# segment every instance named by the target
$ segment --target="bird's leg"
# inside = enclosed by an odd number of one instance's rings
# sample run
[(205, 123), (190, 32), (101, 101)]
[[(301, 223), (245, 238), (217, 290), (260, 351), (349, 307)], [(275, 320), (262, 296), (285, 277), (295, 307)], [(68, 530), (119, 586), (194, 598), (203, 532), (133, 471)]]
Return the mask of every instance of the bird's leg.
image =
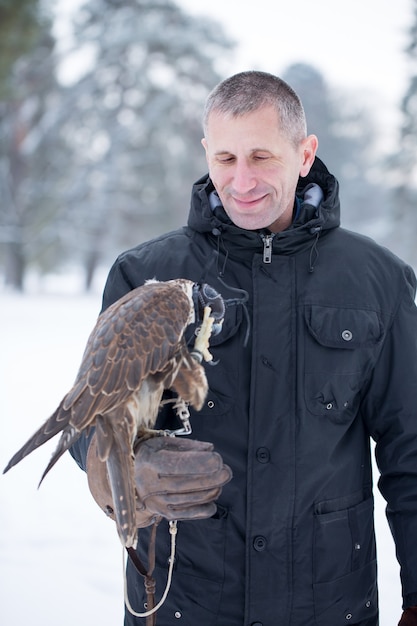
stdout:
[(161, 435), (171, 436), (182, 435), (186, 435), (191, 434), (192, 430), (190, 422), (190, 413), (188, 407), (188, 403), (179, 396), (176, 398), (172, 398), (166, 399), (161, 402), (161, 406), (169, 403), (173, 403), (173, 408), (180, 419), (184, 427), (173, 430), (168, 429), (157, 431), (152, 431)]
[(152, 438), (165, 435), (165, 430), (148, 428), (143, 428), (140, 432), (135, 439), (134, 444), (135, 450), (138, 444), (141, 443), (151, 438)]
[(190, 413), (188, 408), (188, 404), (180, 397), (178, 397), (177, 401), (174, 406), (177, 415), (180, 419), (182, 421), (183, 427), (182, 429), (177, 429), (174, 434), (191, 434), (192, 430), (190, 422)]
[(212, 361), (213, 357), (209, 351), (209, 340), (211, 335), (214, 318), (210, 317), (211, 310), (209, 306), (204, 307), (204, 314), (201, 326), (198, 331), (198, 333), (191, 354), (200, 364), (204, 358), (205, 361)]

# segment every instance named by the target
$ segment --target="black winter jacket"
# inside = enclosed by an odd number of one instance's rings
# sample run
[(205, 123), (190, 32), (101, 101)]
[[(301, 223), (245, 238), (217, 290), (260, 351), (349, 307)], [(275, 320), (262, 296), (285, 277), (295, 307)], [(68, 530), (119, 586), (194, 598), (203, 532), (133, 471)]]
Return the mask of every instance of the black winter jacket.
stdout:
[[(193, 438), (211, 441), (233, 471), (233, 480), (223, 489), (216, 516), (205, 521), (179, 522), (177, 555), (171, 591), (157, 618), (158, 626), (311, 626), (378, 625), (378, 617), (370, 436), (375, 440), (381, 492), (388, 502), (387, 512), (401, 566), (404, 606), (417, 604), (417, 322), (414, 273), (403, 262), (368, 238), (340, 228), (337, 182), (318, 158), (308, 177), (300, 180), (297, 195), (298, 215), (291, 227), (271, 238), (268, 234), (242, 230), (231, 223), (222, 208), (210, 209), (211, 181), (205, 176), (194, 186), (188, 226), (121, 254), (110, 272), (103, 299), (104, 308), (148, 278), (167, 279), (181, 277), (208, 282), (228, 300), (224, 330), (211, 344), (216, 366), (206, 366), (210, 389), (204, 409), (192, 415)], [(157, 596), (165, 587), (169, 549), (169, 531), (161, 524), (157, 544)], [(145, 599), (142, 579), (129, 567), (129, 595), (133, 607), (142, 612)], [(319, 185), (325, 195), (317, 209), (310, 201), (311, 182)], [(148, 531), (139, 531), (139, 552), (145, 561)], [(174, 427), (171, 414), (161, 413), (159, 427)], [(82, 465), (86, 457), (82, 441), (72, 451)], [(125, 625), (131, 626), (145, 622), (127, 614)]]

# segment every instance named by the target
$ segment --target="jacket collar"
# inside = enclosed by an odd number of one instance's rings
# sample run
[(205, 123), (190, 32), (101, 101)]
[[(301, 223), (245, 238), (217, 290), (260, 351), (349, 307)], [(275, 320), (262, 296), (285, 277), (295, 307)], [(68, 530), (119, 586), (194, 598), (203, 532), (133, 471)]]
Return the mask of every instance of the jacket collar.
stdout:
[[(273, 252), (283, 254), (293, 254), (310, 246), (318, 234), (328, 231), (340, 225), (340, 207), (338, 191), (338, 183), (334, 176), (329, 173), (326, 167), (320, 159), (316, 157), (315, 161), (307, 177), (299, 179), (296, 194), (302, 203), (295, 220), (289, 228), (275, 235), (272, 241)], [(193, 188), (188, 226), (198, 232), (205, 233), (216, 241), (220, 235), (231, 256), (250, 257), (255, 253), (262, 251), (264, 245), (263, 236), (261, 232), (242, 229), (233, 224), (221, 206), (212, 209), (209, 198), (214, 188), (209, 176), (205, 175), (197, 181)], [(323, 193), (323, 197), (318, 207), (311, 203), (309, 194), (305, 191), (311, 188), (312, 184), (319, 185)]]

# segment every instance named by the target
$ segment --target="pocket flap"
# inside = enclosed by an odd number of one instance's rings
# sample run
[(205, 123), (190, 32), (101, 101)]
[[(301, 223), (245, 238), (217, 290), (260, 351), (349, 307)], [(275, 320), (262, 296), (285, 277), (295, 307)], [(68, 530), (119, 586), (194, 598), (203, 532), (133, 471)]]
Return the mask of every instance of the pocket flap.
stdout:
[(316, 305), (312, 305), (305, 310), (305, 320), (310, 333), (319, 344), (326, 347), (345, 349), (353, 349), (378, 343), (382, 337), (382, 326), (377, 312), (372, 310), (329, 307)]

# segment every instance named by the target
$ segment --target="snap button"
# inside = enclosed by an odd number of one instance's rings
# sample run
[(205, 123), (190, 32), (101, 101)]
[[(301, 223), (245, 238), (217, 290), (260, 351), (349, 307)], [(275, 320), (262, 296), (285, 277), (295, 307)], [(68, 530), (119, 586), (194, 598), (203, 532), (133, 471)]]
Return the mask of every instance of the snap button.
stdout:
[(333, 403), (329, 402), (326, 406), (326, 409), (329, 410), (333, 408)]
[(174, 617), (178, 619), (182, 617), (182, 615), (180, 611), (176, 611), (174, 614)]
[(350, 620), (352, 618), (352, 614), (350, 613), (348, 613), (345, 617), (346, 620)]
[(256, 457), (258, 462), (263, 463), (268, 463), (270, 459), (270, 455), (269, 450), (265, 447), (260, 447), (256, 452)]
[(343, 340), (347, 341), (351, 341), (353, 337), (353, 335), (351, 331), (347, 329), (342, 332), (342, 336)]
[(264, 536), (256, 536), (253, 542), (253, 546), (256, 551), (263, 551), (266, 547), (267, 542)]
[(368, 608), (371, 606), (371, 601), (367, 601), (365, 605), (367, 609)]
[(211, 409), (212, 407), (213, 409), (215, 405), (214, 401), (210, 400), (207, 402), (207, 406)]

